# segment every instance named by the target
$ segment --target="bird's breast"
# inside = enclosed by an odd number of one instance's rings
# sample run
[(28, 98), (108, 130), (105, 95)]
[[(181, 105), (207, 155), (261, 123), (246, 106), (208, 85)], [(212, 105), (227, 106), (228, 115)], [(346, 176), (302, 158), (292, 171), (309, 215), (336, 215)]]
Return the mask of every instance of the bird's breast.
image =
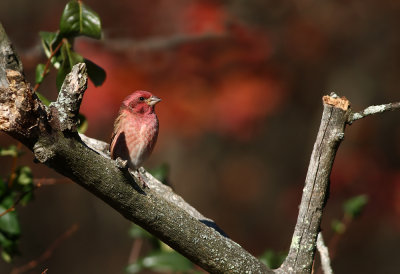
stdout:
[(127, 146), (132, 166), (136, 168), (140, 166), (145, 159), (149, 156), (153, 149), (157, 139), (158, 131), (158, 121), (156, 115), (151, 115), (151, 117), (144, 117), (140, 118), (136, 117), (127, 117), (128, 121), (125, 123), (124, 132)]

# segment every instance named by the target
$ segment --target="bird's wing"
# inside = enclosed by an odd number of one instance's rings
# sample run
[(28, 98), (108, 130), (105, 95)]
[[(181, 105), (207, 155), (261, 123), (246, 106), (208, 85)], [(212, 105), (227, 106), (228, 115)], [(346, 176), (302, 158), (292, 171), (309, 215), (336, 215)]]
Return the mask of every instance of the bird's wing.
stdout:
[(127, 115), (124, 113), (120, 110), (120, 111), (117, 118), (114, 123), (114, 129), (111, 137), (110, 144), (110, 154), (112, 159), (113, 157), (116, 143), (120, 136), (122, 131), (121, 128), (122, 125), (121, 125), (123, 118)]

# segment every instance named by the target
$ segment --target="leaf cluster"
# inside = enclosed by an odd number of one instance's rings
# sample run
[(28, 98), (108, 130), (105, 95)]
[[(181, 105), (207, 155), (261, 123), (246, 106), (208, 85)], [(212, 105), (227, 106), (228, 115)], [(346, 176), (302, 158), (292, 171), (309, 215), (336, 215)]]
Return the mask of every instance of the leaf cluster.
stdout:
[[(59, 30), (52, 32), (40, 32), (41, 41), (44, 52), (49, 59), (52, 65), (59, 71), (57, 73), (56, 84), (59, 91), (65, 78), (65, 77), (71, 70), (74, 65), (82, 62), (86, 63), (89, 77), (95, 86), (99, 86), (104, 82), (106, 75), (105, 71), (93, 62), (85, 58), (75, 51), (73, 47), (75, 38), (80, 36), (84, 36), (96, 39), (100, 39), (102, 34), (101, 27), (101, 23), (99, 15), (82, 2), (73, 0), (67, 3), (60, 19)], [(40, 84), (49, 72), (48, 66), (44, 64), (38, 64), (36, 68), (36, 83)]]
[[(17, 212), (14, 207), (18, 204), (25, 205), (34, 198), (34, 192), (33, 176), (31, 170), (28, 166), (21, 166), (9, 175), (7, 181), (0, 177), (0, 238), (1, 256), (6, 262), (10, 262), (15, 255), (19, 254), (18, 247), (18, 241), (21, 234), (21, 230)], [(14, 145), (7, 148), (0, 148), (0, 156), (11, 156), (14, 158), (18, 157), (22, 154)]]
[(185, 257), (174, 250), (153, 236), (149, 233), (138, 226), (133, 224), (129, 232), (129, 234), (132, 238), (136, 240), (140, 239), (148, 242), (151, 246), (151, 251), (147, 254), (143, 256), (138, 258), (135, 262), (133, 262), (126, 267), (126, 272), (131, 273), (139, 273), (145, 270), (149, 270), (157, 272), (163, 272), (172, 273), (176, 272), (183, 273), (197, 273), (192, 262)]
[[(41, 42), (44, 52), (48, 59), (47, 64), (38, 64), (36, 67), (35, 81), (37, 87), (41, 84), (50, 71), (50, 64), (57, 70), (56, 81), (57, 90), (60, 90), (66, 76), (71, 70), (74, 65), (78, 63), (85, 63), (86, 65), (88, 76), (94, 85), (98, 86), (102, 85), (106, 77), (106, 72), (99, 66), (90, 60), (84, 57), (74, 50), (74, 42), (77, 37), (84, 36), (95, 39), (101, 39), (102, 35), (101, 22), (99, 15), (81, 1), (72, 0), (66, 4), (59, 23), (59, 30), (52, 32), (40, 32)], [(84, 116), (80, 114), (80, 126), (77, 130), (82, 133), (86, 130), (88, 125)], [(50, 101), (44, 96), (38, 92), (35, 90), (39, 98), (45, 105), (49, 105)]]

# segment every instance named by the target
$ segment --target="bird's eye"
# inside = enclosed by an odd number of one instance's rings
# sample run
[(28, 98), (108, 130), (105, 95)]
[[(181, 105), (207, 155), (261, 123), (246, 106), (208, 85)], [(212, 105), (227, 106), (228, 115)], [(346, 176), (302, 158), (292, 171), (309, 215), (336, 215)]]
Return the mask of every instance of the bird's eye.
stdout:
[(140, 101), (144, 101), (144, 97), (140, 97), (139, 99)]

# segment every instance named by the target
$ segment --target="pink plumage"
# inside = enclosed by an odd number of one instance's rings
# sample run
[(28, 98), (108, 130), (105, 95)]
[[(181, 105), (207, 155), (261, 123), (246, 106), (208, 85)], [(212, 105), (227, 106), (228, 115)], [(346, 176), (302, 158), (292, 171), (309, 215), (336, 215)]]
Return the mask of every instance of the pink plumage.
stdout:
[(158, 119), (154, 110), (155, 105), (162, 100), (146, 91), (135, 91), (124, 100), (121, 107), (117, 118), (114, 124), (114, 130), (111, 138), (110, 153), (112, 159), (120, 158), (128, 161), (128, 167), (137, 170), (141, 165), (150, 155), (156, 143), (158, 134)]

